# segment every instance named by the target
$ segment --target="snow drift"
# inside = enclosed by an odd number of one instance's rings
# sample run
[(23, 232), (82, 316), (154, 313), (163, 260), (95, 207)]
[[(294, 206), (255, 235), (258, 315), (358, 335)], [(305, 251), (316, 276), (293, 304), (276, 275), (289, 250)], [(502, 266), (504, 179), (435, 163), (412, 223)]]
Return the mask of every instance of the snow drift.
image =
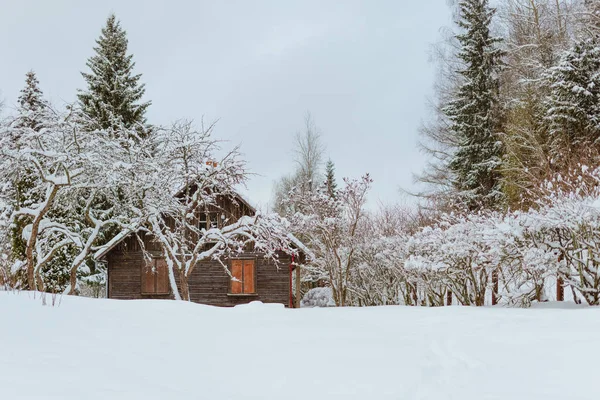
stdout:
[(57, 307), (44, 306), (29, 293), (12, 294), (0, 293), (1, 330), (0, 383), (2, 399), (196, 399), (446, 399), (596, 399), (597, 360), (600, 354), (596, 339), (600, 328), (600, 309), (586, 307), (574, 309), (544, 308), (523, 309), (458, 307), (430, 308), (393, 306), (368, 308), (285, 309), (278, 305), (252, 304), (226, 309), (172, 301), (124, 301), (63, 297)]

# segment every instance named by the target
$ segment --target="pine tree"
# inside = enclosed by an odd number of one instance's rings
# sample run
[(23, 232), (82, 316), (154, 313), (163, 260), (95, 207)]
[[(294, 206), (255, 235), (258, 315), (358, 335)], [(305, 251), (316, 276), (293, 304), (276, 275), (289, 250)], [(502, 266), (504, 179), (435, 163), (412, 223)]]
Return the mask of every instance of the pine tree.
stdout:
[(47, 108), (47, 104), (43, 98), (43, 94), (39, 86), (39, 82), (33, 70), (26, 73), (26, 83), (24, 88), (22, 89), (18, 98), (18, 111), (21, 117), (20, 121), (20, 125), (32, 129), (37, 130), (41, 127), (40, 114), (42, 112)]
[(92, 73), (81, 73), (89, 87), (84, 91), (80, 91), (78, 97), (81, 108), (87, 119), (88, 129), (103, 129), (110, 130), (117, 136), (120, 127), (136, 130), (142, 136), (149, 134), (146, 122), (145, 113), (151, 102), (140, 102), (145, 92), (145, 85), (139, 83), (142, 74), (133, 75), (133, 69), (136, 64), (132, 61), (133, 55), (127, 55), (128, 41), (126, 35), (126, 31), (122, 29), (114, 14), (110, 14), (94, 49), (96, 54), (89, 59), (87, 65)]
[(330, 158), (326, 164), (326, 179), (325, 184), (327, 192), (331, 198), (336, 198), (337, 185), (335, 177), (335, 165)]
[[(80, 91), (78, 95), (79, 104), (85, 117), (83, 123), (86, 128), (90, 130), (102, 129), (111, 132), (117, 140), (124, 140), (131, 139), (131, 133), (126, 137), (121, 137), (120, 133), (124, 127), (130, 133), (133, 129), (139, 137), (146, 137), (151, 134), (152, 127), (147, 124), (145, 113), (151, 102), (141, 102), (145, 92), (145, 85), (140, 82), (141, 74), (133, 74), (134, 66), (133, 55), (127, 54), (128, 42), (126, 32), (121, 26), (115, 15), (111, 14), (101, 32), (100, 38), (96, 40), (95, 55), (88, 60), (87, 65), (92, 73), (81, 73), (88, 85), (86, 91)], [(116, 227), (113, 231), (104, 233), (99, 240), (100, 244), (104, 244), (119, 232)], [(92, 272), (94, 272), (94, 264), (89, 262)]]
[[(22, 89), (18, 98), (18, 117), (15, 124), (16, 129), (11, 131), (15, 133), (22, 132), (23, 129), (30, 129), (39, 132), (42, 128), (48, 104), (43, 98), (43, 94), (39, 86), (39, 82), (33, 70), (26, 73), (26, 80), (25, 87)], [(14, 191), (14, 207), (16, 211), (23, 207), (28, 207), (35, 199), (36, 194), (34, 190), (37, 183), (34, 177), (35, 175), (29, 170), (23, 170), (17, 175), (12, 183)], [(24, 258), (25, 244), (21, 236), (22, 231), (27, 221), (20, 219), (15, 222), (11, 231), (12, 255), (14, 259), (20, 259)], [(16, 150), (22, 146), (21, 137), (13, 136), (11, 139), (12, 144)]]
[(462, 0), (459, 4), (459, 16), (458, 25), (464, 32), (455, 36), (461, 46), (458, 55), (465, 67), (459, 72), (463, 80), (455, 96), (443, 110), (451, 122), (450, 130), (456, 139), (457, 147), (448, 165), (454, 176), (453, 185), (459, 195), (460, 200), (470, 209), (490, 207), (498, 207), (503, 200), (500, 169), (502, 154), (502, 146), (498, 136), (499, 120), (499, 108), (498, 104), (499, 88), (498, 76), (502, 66), (502, 51), (497, 47), (502, 39), (491, 36), (490, 27), (495, 10), (489, 7), (488, 0)]
[[(17, 103), (17, 113), (11, 133), (10, 142), (12, 147), (17, 150), (26, 145), (23, 141), (22, 133), (28, 131), (41, 132), (45, 121), (48, 117), (48, 104), (44, 99), (35, 72), (29, 70), (26, 74), (25, 86), (21, 91)], [(16, 172), (12, 183), (12, 209), (17, 210), (29, 206), (39, 200), (39, 194), (36, 190), (40, 183), (31, 169), (23, 169)], [(31, 222), (26, 218), (20, 217), (15, 220), (9, 232), (11, 247), (11, 256), (13, 261), (25, 259), (26, 244), (22, 237), (23, 228)], [(21, 280), (25, 281), (24, 275)]]
[(600, 43), (595, 37), (580, 40), (567, 52), (563, 56), (559, 64), (550, 70), (545, 76), (550, 86), (551, 90), (546, 102), (551, 138), (551, 144), (555, 163), (566, 165), (572, 157), (575, 162), (579, 162), (582, 153), (592, 149), (592, 144), (597, 144), (600, 139)]

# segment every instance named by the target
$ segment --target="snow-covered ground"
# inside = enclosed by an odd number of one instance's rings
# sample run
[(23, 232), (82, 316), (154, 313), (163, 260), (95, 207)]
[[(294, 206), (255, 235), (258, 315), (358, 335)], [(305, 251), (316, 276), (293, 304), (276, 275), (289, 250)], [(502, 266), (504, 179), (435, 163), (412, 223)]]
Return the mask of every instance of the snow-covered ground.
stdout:
[(534, 309), (480, 308), (457, 307), (437, 308), (395, 307), (291, 310), (275, 305), (253, 304), (227, 309), (170, 301), (119, 301), (64, 297), (59, 306), (44, 306), (30, 293), (0, 293), (0, 399), (20, 399), (277, 399), (419, 399), (502, 400), (599, 399), (600, 393), (597, 383), (600, 372), (600, 309), (546, 307)]

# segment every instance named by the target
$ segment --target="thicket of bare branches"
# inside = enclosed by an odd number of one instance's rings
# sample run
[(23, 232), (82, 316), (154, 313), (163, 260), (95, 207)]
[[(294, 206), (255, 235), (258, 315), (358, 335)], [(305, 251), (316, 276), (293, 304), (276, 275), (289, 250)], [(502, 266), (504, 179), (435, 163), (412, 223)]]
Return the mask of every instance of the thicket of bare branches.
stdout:
[[(243, 216), (238, 219), (220, 207), (222, 197), (235, 198), (238, 185), (243, 184), (247, 178), (245, 163), (241, 158), (236, 147), (217, 159), (216, 154), (220, 149), (220, 142), (214, 138), (212, 132), (214, 125), (197, 128), (189, 121), (180, 121), (170, 128), (159, 132), (156, 138), (161, 156), (158, 168), (160, 179), (151, 186), (146, 194), (146, 201), (148, 231), (160, 244), (169, 269), (171, 287), (176, 299), (190, 300), (189, 278), (202, 260), (219, 260), (227, 274), (231, 275), (224, 258), (251, 248), (261, 252), (265, 258), (277, 261), (278, 254), (282, 251), (293, 253), (288, 236), (287, 223), (276, 214), (258, 214), (251, 216)], [(209, 227), (199, 223), (200, 212), (222, 217)], [(165, 193), (164, 187), (172, 188), (171, 196)]]
[(304, 118), (304, 124), (303, 129), (295, 134), (292, 151), (294, 156), (295, 169), (291, 174), (281, 177), (274, 185), (273, 209), (281, 215), (288, 215), (295, 211), (295, 205), (287, 200), (289, 193), (293, 190), (299, 190), (305, 193), (313, 192), (322, 184), (324, 177), (322, 169), (324, 160), (325, 148), (322, 139), (321, 132), (311, 114), (307, 112)]

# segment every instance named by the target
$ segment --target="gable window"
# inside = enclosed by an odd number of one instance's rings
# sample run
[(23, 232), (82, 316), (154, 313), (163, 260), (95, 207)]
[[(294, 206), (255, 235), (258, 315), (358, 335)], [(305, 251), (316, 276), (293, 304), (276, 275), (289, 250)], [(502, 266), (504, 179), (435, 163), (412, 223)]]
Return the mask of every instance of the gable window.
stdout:
[(205, 229), (207, 230), (213, 228), (217, 228), (218, 224), (217, 225), (218, 218), (217, 213), (212, 212), (206, 213), (207, 212), (203, 212), (199, 214), (199, 219), (198, 228), (201, 229)]
[(254, 260), (249, 260), (233, 259), (231, 262), (231, 273), (232, 277), (230, 287), (230, 294), (236, 295), (249, 294), (256, 294), (256, 273)]
[(141, 293), (150, 295), (169, 294), (170, 290), (168, 271), (166, 260), (161, 258), (157, 258), (148, 263), (142, 268), (141, 281)]
[(208, 221), (209, 229), (212, 228), (217, 228), (217, 213), (209, 213), (208, 216)]

